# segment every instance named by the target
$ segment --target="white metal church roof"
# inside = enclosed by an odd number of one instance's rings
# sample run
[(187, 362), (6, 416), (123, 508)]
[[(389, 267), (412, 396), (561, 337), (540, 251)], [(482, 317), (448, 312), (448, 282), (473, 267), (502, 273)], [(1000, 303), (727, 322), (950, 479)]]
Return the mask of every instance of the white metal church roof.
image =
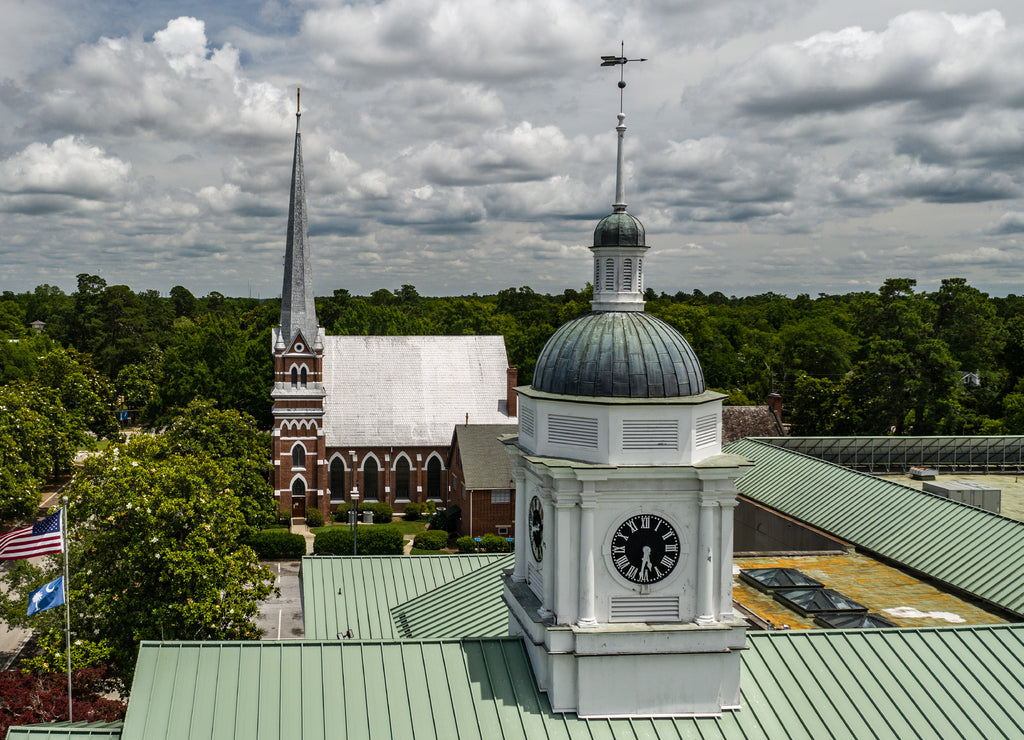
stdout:
[(471, 424), (513, 423), (516, 418), (507, 416), (506, 384), (508, 363), (503, 336), (326, 336), (324, 340), (323, 383), (326, 392), (324, 422), (327, 446), (446, 446), (450, 443), (454, 425), (465, 424), (467, 412)]

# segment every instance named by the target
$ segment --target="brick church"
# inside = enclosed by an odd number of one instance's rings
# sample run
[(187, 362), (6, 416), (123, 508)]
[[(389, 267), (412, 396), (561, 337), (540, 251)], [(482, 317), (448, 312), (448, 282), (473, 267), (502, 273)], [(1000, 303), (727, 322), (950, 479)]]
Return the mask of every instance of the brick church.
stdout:
[(447, 504), (449, 487), (448, 452), (456, 424), (507, 424), (516, 422), (516, 369), (508, 366), (503, 336), (328, 336), (317, 321), (309, 246), (299, 118), (297, 114), (280, 324), (272, 334), (274, 363), (273, 410), (273, 483), (280, 513), (301, 519), (314, 507), (328, 517), (332, 509), (358, 492), (360, 501), (385, 501), (401, 512), (407, 502), (435, 501)]

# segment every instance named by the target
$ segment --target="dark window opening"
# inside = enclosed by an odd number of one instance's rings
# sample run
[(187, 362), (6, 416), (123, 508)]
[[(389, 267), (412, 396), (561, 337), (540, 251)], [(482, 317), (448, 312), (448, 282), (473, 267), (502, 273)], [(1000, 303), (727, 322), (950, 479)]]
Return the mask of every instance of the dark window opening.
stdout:
[(401, 457), (396, 464), (396, 498), (401, 499), (410, 499), (410, 466), (409, 462), (405, 457)]
[(441, 499), (441, 461), (436, 457), (432, 457), (428, 463), (427, 474), (427, 493), (429, 499)]
[(344, 464), (340, 458), (336, 458), (331, 462), (329, 476), (330, 476), (331, 502), (339, 502), (344, 501), (346, 494), (346, 482), (345, 477), (346, 469)]
[(378, 500), (378, 466), (375, 459), (371, 458), (364, 463), (363, 478), (364, 476), (364, 498), (367, 500)]

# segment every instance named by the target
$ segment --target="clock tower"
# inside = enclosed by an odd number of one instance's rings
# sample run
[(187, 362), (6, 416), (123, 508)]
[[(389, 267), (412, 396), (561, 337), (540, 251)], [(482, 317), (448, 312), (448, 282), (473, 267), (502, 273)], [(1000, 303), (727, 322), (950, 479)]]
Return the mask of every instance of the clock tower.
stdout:
[(721, 394), (707, 390), (699, 360), (684, 337), (668, 324), (644, 312), (645, 229), (639, 220), (626, 212), (623, 178), (624, 113), (619, 112), (616, 203), (594, 232), (594, 310), (558, 328), (538, 357), (531, 386), (519, 388), (519, 435), (505, 440), (515, 465), (517, 534), (514, 570), (504, 579), (510, 634), (523, 637), (539, 687), (547, 693), (553, 709), (590, 717), (715, 715), (739, 705), (740, 650), (745, 648), (745, 625), (732, 610), (732, 560), (735, 481), (751, 461), (721, 452)]

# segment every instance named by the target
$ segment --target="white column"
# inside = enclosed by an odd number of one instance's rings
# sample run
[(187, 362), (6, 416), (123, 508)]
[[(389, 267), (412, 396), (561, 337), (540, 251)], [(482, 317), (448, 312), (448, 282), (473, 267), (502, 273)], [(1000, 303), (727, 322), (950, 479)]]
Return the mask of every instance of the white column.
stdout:
[(562, 493), (560, 498), (556, 497), (554, 504), (555, 512), (555, 551), (554, 564), (555, 576), (553, 605), (556, 624), (568, 625), (575, 621), (575, 609), (578, 598), (572, 583), (574, 579), (574, 558), (571, 549), (571, 515), (576, 501), (569, 500), (566, 494)]
[(594, 556), (594, 528), (595, 510), (597, 505), (593, 482), (588, 481), (583, 483), (584, 491), (580, 501), (581, 513), (580, 529), (579, 572), (579, 602), (578, 606), (579, 618), (576, 625), (585, 628), (596, 627), (598, 623), (595, 617)]
[(731, 621), (733, 616), (732, 595), (732, 573), (734, 538), (734, 514), (737, 503), (734, 497), (719, 503), (721, 515), (720, 528), (721, 552), (719, 573), (720, 595), (720, 606), (718, 612), (718, 621)]
[(551, 501), (551, 489), (542, 489), (543, 493), (541, 497), (543, 512), (543, 547), (544, 555), (541, 568), (543, 595), (542, 603), (538, 611), (538, 616), (542, 621), (550, 619), (554, 616), (555, 572), (554, 566), (555, 556), (554, 535), (555, 526), (554, 507)]
[(527, 558), (530, 557), (528, 510), (530, 494), (527, 490), (526, 477), (522, 470), (517, 465), (514, 473), (515, 485), (514, 552), (515, 556), (512, 578), (513, 582), (525, 582), (527, 578)]
[(697, 595), (697, 607), (698, 615), (695, 623), (702, 625), (710, 625), (716, 621), (713, 588), (715, 576), (714, 547), (714, 529), (713, 525), (714, 509), (717, 505), (716, 501), (705, 498), (701, 495), (698, 531)]

